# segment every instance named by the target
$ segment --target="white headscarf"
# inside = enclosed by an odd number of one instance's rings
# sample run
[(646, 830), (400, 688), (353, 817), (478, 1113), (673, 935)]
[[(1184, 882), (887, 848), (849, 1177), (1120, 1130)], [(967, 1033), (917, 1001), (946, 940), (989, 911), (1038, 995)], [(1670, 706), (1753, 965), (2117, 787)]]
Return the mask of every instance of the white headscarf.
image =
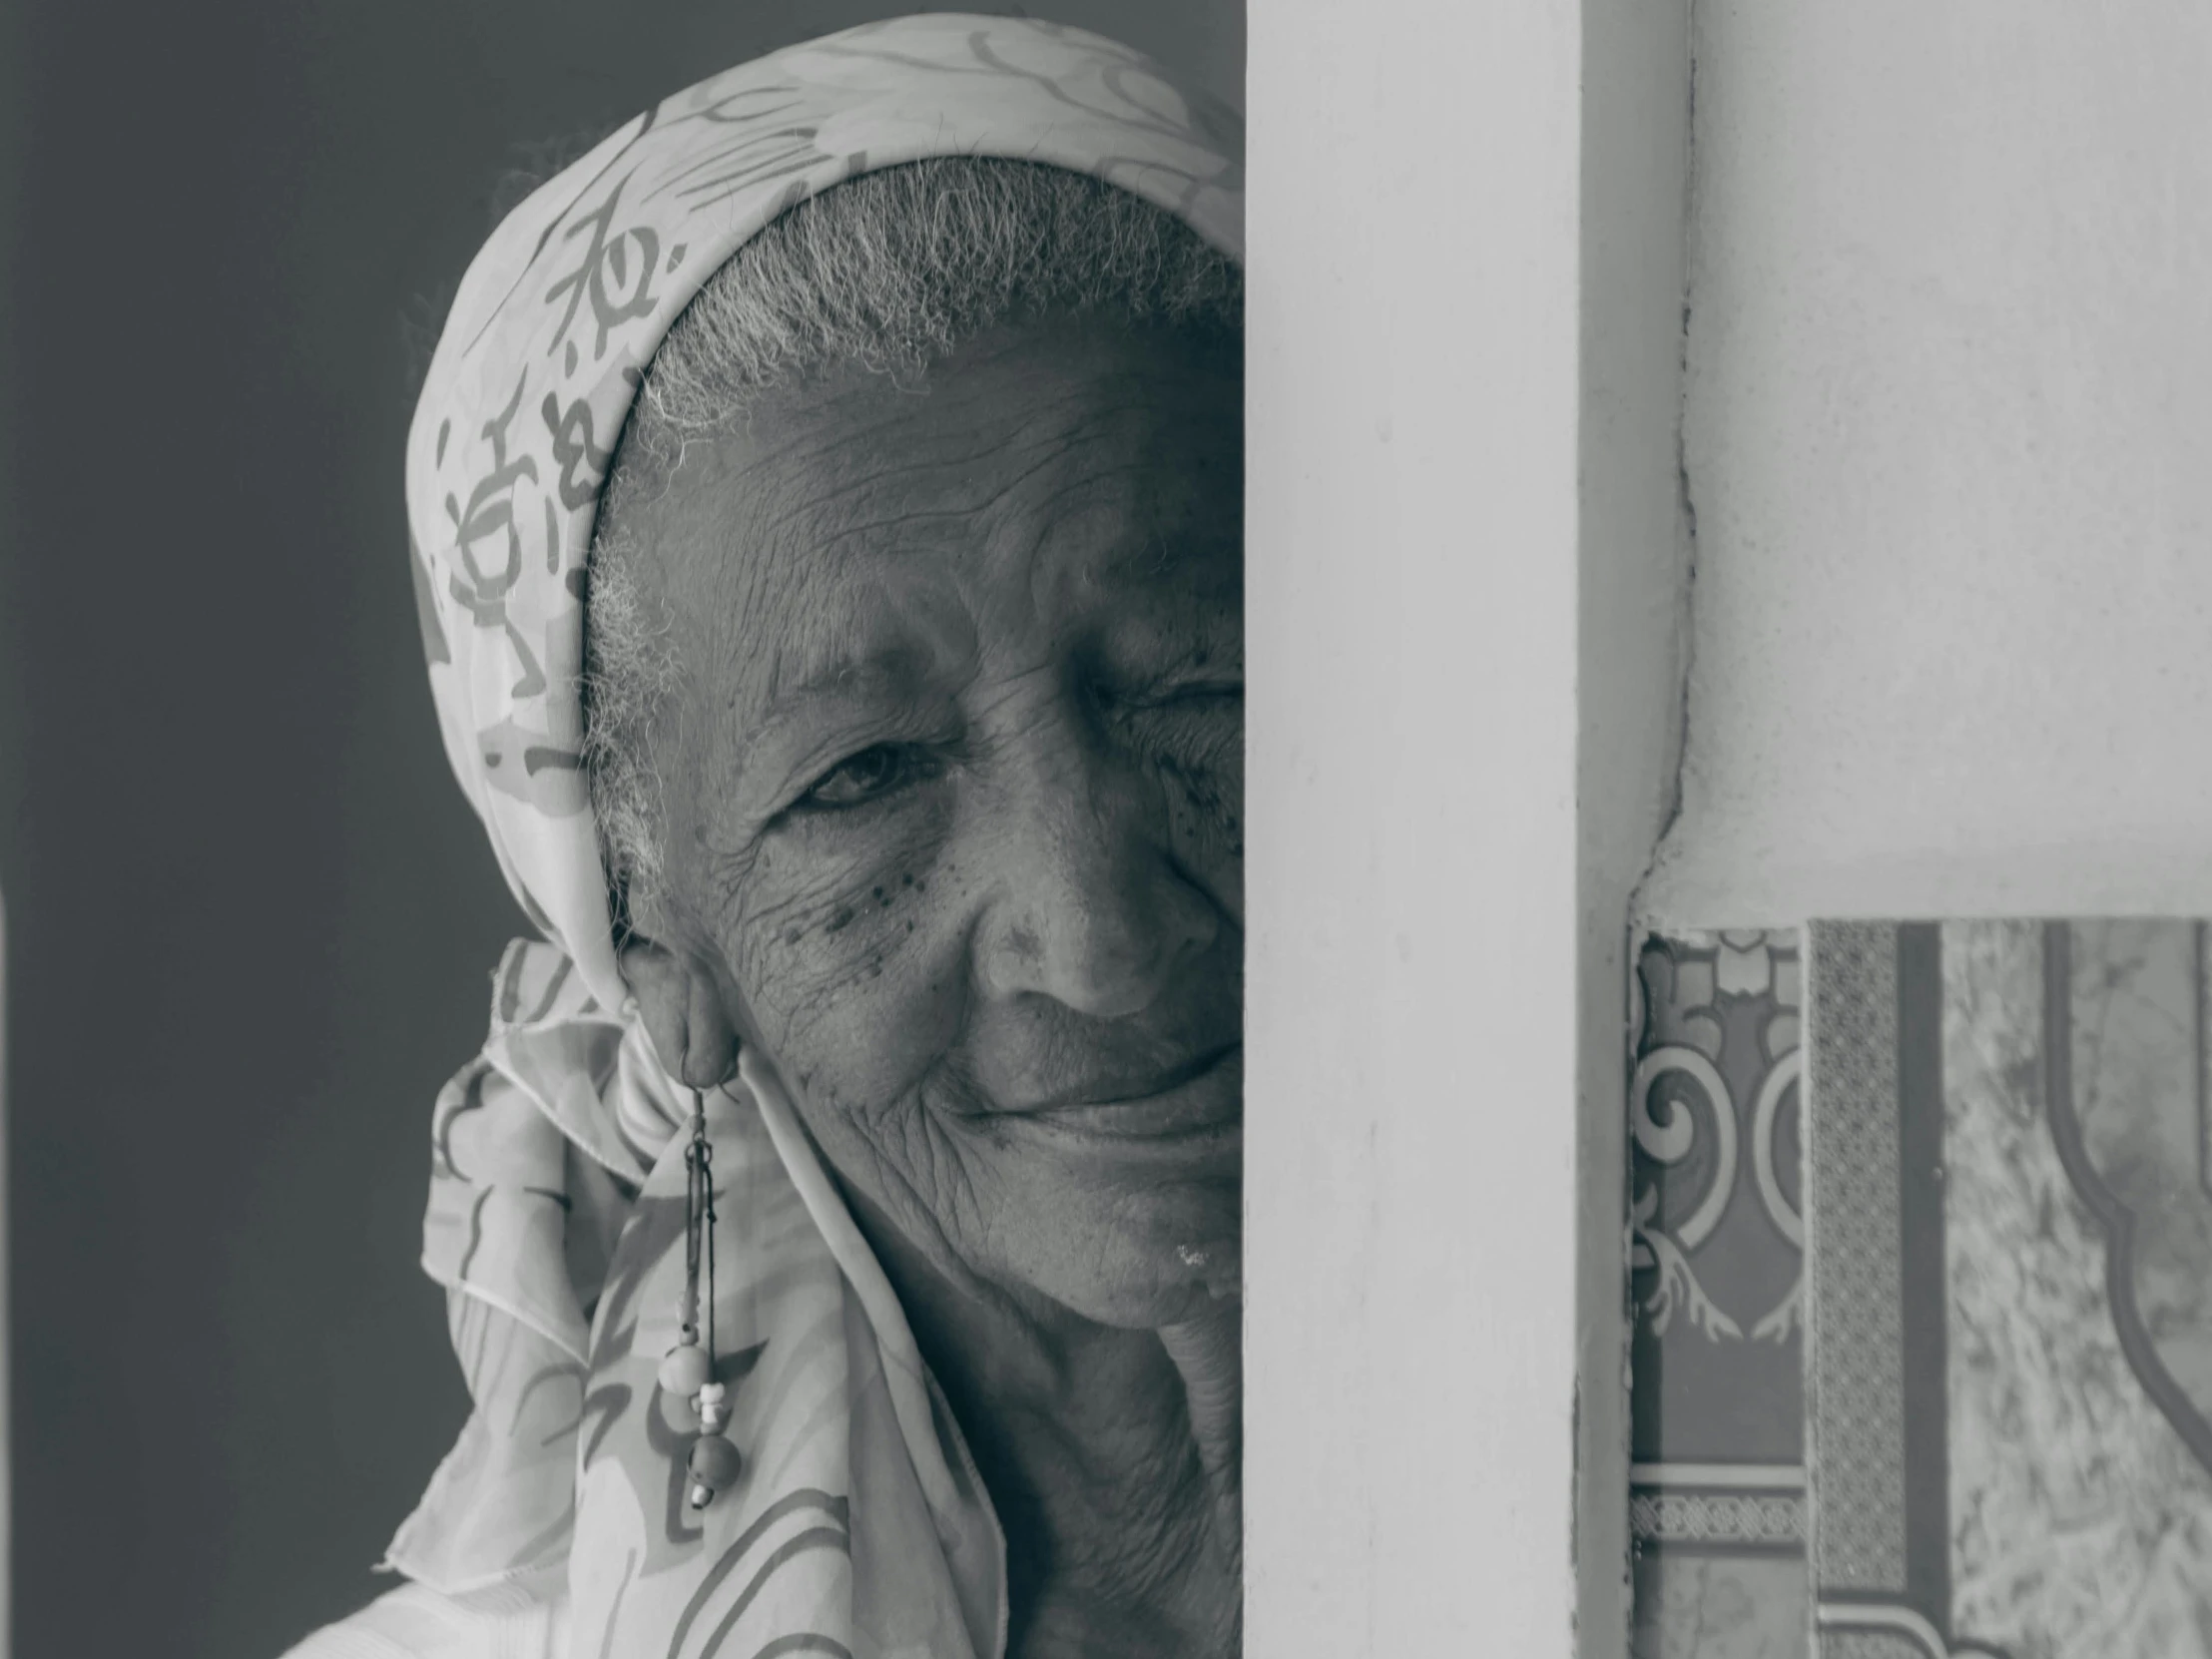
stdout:
[(608, 463), (644, 370), (692, 294), (748, 240), (794, 204), (861, 173), (927, 158), (980, 155), (1056, 166), (1102, 179), (1175, 214), (1230, 257), (1242, 259), (1241, 129), (1234, 115), (1178, 89), (1142, 57), (1092, 35), (1035, 21), (934, 14), (863, 27), (768, 56), (664, 101), (532, 196), (503, 224), (469, 270), (433, 360), (407, 446), (407, 493), (415, 579), (444, 744), (514, 892), (545, 939), (511, 945), (495, 977), (490, 1040), (438, 1098), (424, 1266), (449, 1292), (452, 1332), (475, 1401), (474, 1415), (387, 1555), (396, 1569), (448, 1593), (502, 1586), (569, 1595), (572, 1654), (997, 1659), (1005, 1639), (1003, 1546), (985, 1494), (890, 1290), (803, 1133), (774, 1071), (749, 1049), (737, 1084), (706, 1097), (718, 1192), (718, 1349), (746, 1472), (703, 1513), (686, 1506), (681, 1459), (692, 1427), (656, 1388), (656, 1366), (678, 1335), (688, 1096), (664, 1074), (625, 999), (581, 761), (583, 598), (587, 555)]

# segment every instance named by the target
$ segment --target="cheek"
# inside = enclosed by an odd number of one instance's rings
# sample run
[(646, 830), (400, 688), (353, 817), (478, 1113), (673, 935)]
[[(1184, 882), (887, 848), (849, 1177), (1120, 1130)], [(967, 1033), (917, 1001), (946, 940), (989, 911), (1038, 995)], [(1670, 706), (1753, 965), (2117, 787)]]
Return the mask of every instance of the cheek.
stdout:
[(909, 830), (903, 833), (851, 837), (832, 847), (786, 838), (766, 844), (744, 880), (737, 919), (724, 932), (726, 956), (760, 1033), (794, 1081), (822, 1099), (852, 1103), (886, 1103), (910, 1088), (953, 1041), (964, 999), (964, 933), (956, 924), (959, 878), (940, 836)]
[(1203, 752), (1161, 759), (1158, 766), (1163, 786), (1173, 851), (1184, 866), (1211, 888), (1227, 910), (1242, 924), (1242, 867), (1244, 852), (1244, 794), (1243, 737), (1241, 722), (1232, 737), (1226, 735)]

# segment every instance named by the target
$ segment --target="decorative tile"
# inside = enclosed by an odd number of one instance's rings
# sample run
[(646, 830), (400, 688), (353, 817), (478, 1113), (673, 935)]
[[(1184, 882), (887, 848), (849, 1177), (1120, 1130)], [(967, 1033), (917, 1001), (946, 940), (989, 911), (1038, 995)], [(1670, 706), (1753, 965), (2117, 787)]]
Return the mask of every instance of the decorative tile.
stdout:
[(2212, 1658), (2212, 1187), (2206, 1183), (2205, 932), (2195, 922), (2013, 922), (1929, 924), (1814, 923), (1807, 932), (1806, 1532), (1819, 1659), (1975, 1654), (2015, 1659)]
[(1650, 939), (1640, 951), (1635, 982), (1637, 1039), (1629, 1103), (1631, 1199), (1631, 1533), (1634, 1541), (1635, 1655), (1649, 1659), (1804, 1659), (1806, 1634), (1800, 1110), (1800, 969), (1796, 934), (1733, 930)]
[(1631, 1643), (1631, 1659), (1805, 1659), (1807, 1635), (1805, 1566), (1802, 1557), (1708, 1554), (1639, 1561), (1634, 1576), (1635, 1617)]

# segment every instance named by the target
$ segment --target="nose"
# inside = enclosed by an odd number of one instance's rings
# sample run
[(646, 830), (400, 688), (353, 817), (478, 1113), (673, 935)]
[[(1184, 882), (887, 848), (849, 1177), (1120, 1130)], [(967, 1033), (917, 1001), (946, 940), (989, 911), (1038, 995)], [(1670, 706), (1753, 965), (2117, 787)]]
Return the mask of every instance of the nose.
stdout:
[(1158, 789), (1117, 756), (1088, 751), (1076, 735), (1062, 729), (1056, 742), (1040, 733), (1039, 753), (1015, 766), (1005, 795), (993, 803), (991, 902), (979, 922), (977, 966), (987, 995), (1004, 999), (1028, 993), (1048, 996), (1077, 1012), (1102, 1019), (1133, 1014), (1153, 1005), (1184, 965), (1214, 945), (1221, 923), (1216, 903), (1179, 868), (1166, 847), (1164, 807)]

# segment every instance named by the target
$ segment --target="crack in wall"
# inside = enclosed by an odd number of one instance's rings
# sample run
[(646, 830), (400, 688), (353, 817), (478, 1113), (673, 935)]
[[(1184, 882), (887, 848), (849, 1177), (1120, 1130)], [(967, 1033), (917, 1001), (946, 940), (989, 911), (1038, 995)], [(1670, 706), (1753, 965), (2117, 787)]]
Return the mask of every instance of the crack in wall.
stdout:
[[(1696, 221), (1698, 40), (1696, 0), (1686, 0), (1683, 16), (1687, 67), (1682, 196), (1683, 275), (1676, 360), (1675, 422), (1677, 587), (1674, 606), (1676, 701), (1661, 821), (1642, 870), (1631, 885), (1624, 917), (1621, 1058), (1623, 1087), (1633, 1066), (1641, 1004), (1634, 978), (1651, 930), (1646, 921), (1646, 897), (1683, 815), (1696, 638), (1694, 603), (1698, 561), (1697, 495), (1689, 457), (1689, 381), (1694, 279), (1693, 239)], [(1623, 1473), (1634, 1454), (1627, 1438), (1634, 1378), (1633, 1347), (1635, 1308), (1631, 1276), (1633, 1195), (1626, 1157), (1620, 1170), (1619, 1301), (1616, 1315), (1621, 1322), (1619, 1388)], [(1624, 1624), (1617, 1651), (1608, 1644), (1591, 1659), (1618, 1651), (1627, 1656), (1636, 1650), (1635, 1542), (1630, 1536), (1622, 1567)], [(1575, 1405), (1578, 1427), (1575, 1444), (1580, 1452), (1581, 1381), (1578, 1377)], [(1575, 1651), (1584, 1652), (1580, 1620), (1576, 1620)], [(1626, 1141), (1625, 1118), (1619, 1128)]]
[[(1632, 494), (1605, 496), (1608, 545), (1636, 586), (1636, 604), (1603, 616), (1607, 624), (1671, 630), (1670, 640), (1642, 636), (1636, 646), (1636, 688), (1648, 698), (1627, 718), (1637, 747), (1617, 756), (1634, 786), (1621, 805), (1634, 821), (1607, 825), (1604, 908), (1585, 919), (1615, 932), (1604, 944), (1614, 985), (1581, 987), (1588, 1013), (1577, 1018), (1587, 1066), (1619, 1069), (1583, 1084), (1577, 1175), (1577, 1367), (1570, 1407), (1574, 1489), (1568, 1542), (1578, 1587), (1572, 1618), (1574, 1651), (1587, 1659), (1626, 1659), (1634, 1650), (1636, 1545), (1628, 1520), (1634, 1316), (1626, 1100), (1640, 1018), (1635, 974), (1645, 936), (1643, 900), (1684, 810), (1698, 537), (1696, 484), (1690, 463), (1687, 426), (1692, 306), (1689, 242), (1696, 208), (1697, 0), (1678, 0), (1661, 16), (1634, 5), (1585, 7), (1585, 18), (1625, 31), (1603, 66), (1623, 81), (1609, 109), (1638, 109), (1645, 121), (1683, 122), (1664, 184), (1646, 172), (1657, 157), (1603, 151), (1596, 212), (1626, 212), (1637, 239), (1656, 236), (1665, 193), (1677, 197), (1666, 271), (1679, 273), (1676, 293), (1600, 290), (1603, 302), (1627, 307), (1604, 321), (1636, 332), (1626, 348), (1645, 397), (1630, 402), (1637, 424), (1621, 436), (1639, 466)], [(1662, 29), (1668, 33), (1670, 88), (1649, 81)], [(1586, 198), (1584, 252), (1618, 246), (1601, 233), (1591, 237)], [(1664, 519), (1665, 465), (1673, 461), (1673, 521)], [(1639, 861), (1632, 837), (1652, 835)], [(1650, 588), (1663, 575), (1665, 600)], [(1671, 370), (1672, 386), (1652, 383)]]
[(1684, 811), (1686, 766), (1690, 747), (1691, 691), (1696, 659), (1695, 592), (1700, 558), (1696, 491), (1689, 455), (1689, 375), (1694, 303), (1694, 235), (1696, 224), (1697, 176), (1698, 0), (1688, 0), (1685, 11), (1688, 73), (1683, 202), (1684, 259), (1680, 332), (1678, 342), (1676, 422), (1677, 524), (1681, 561), (1676, 609), (1677, 703), (1665, 807), (1649, 857), (1631, 888), (1628, 910), (1631, 964), (1646, 932), (1647, 893), (1663, 862)]

